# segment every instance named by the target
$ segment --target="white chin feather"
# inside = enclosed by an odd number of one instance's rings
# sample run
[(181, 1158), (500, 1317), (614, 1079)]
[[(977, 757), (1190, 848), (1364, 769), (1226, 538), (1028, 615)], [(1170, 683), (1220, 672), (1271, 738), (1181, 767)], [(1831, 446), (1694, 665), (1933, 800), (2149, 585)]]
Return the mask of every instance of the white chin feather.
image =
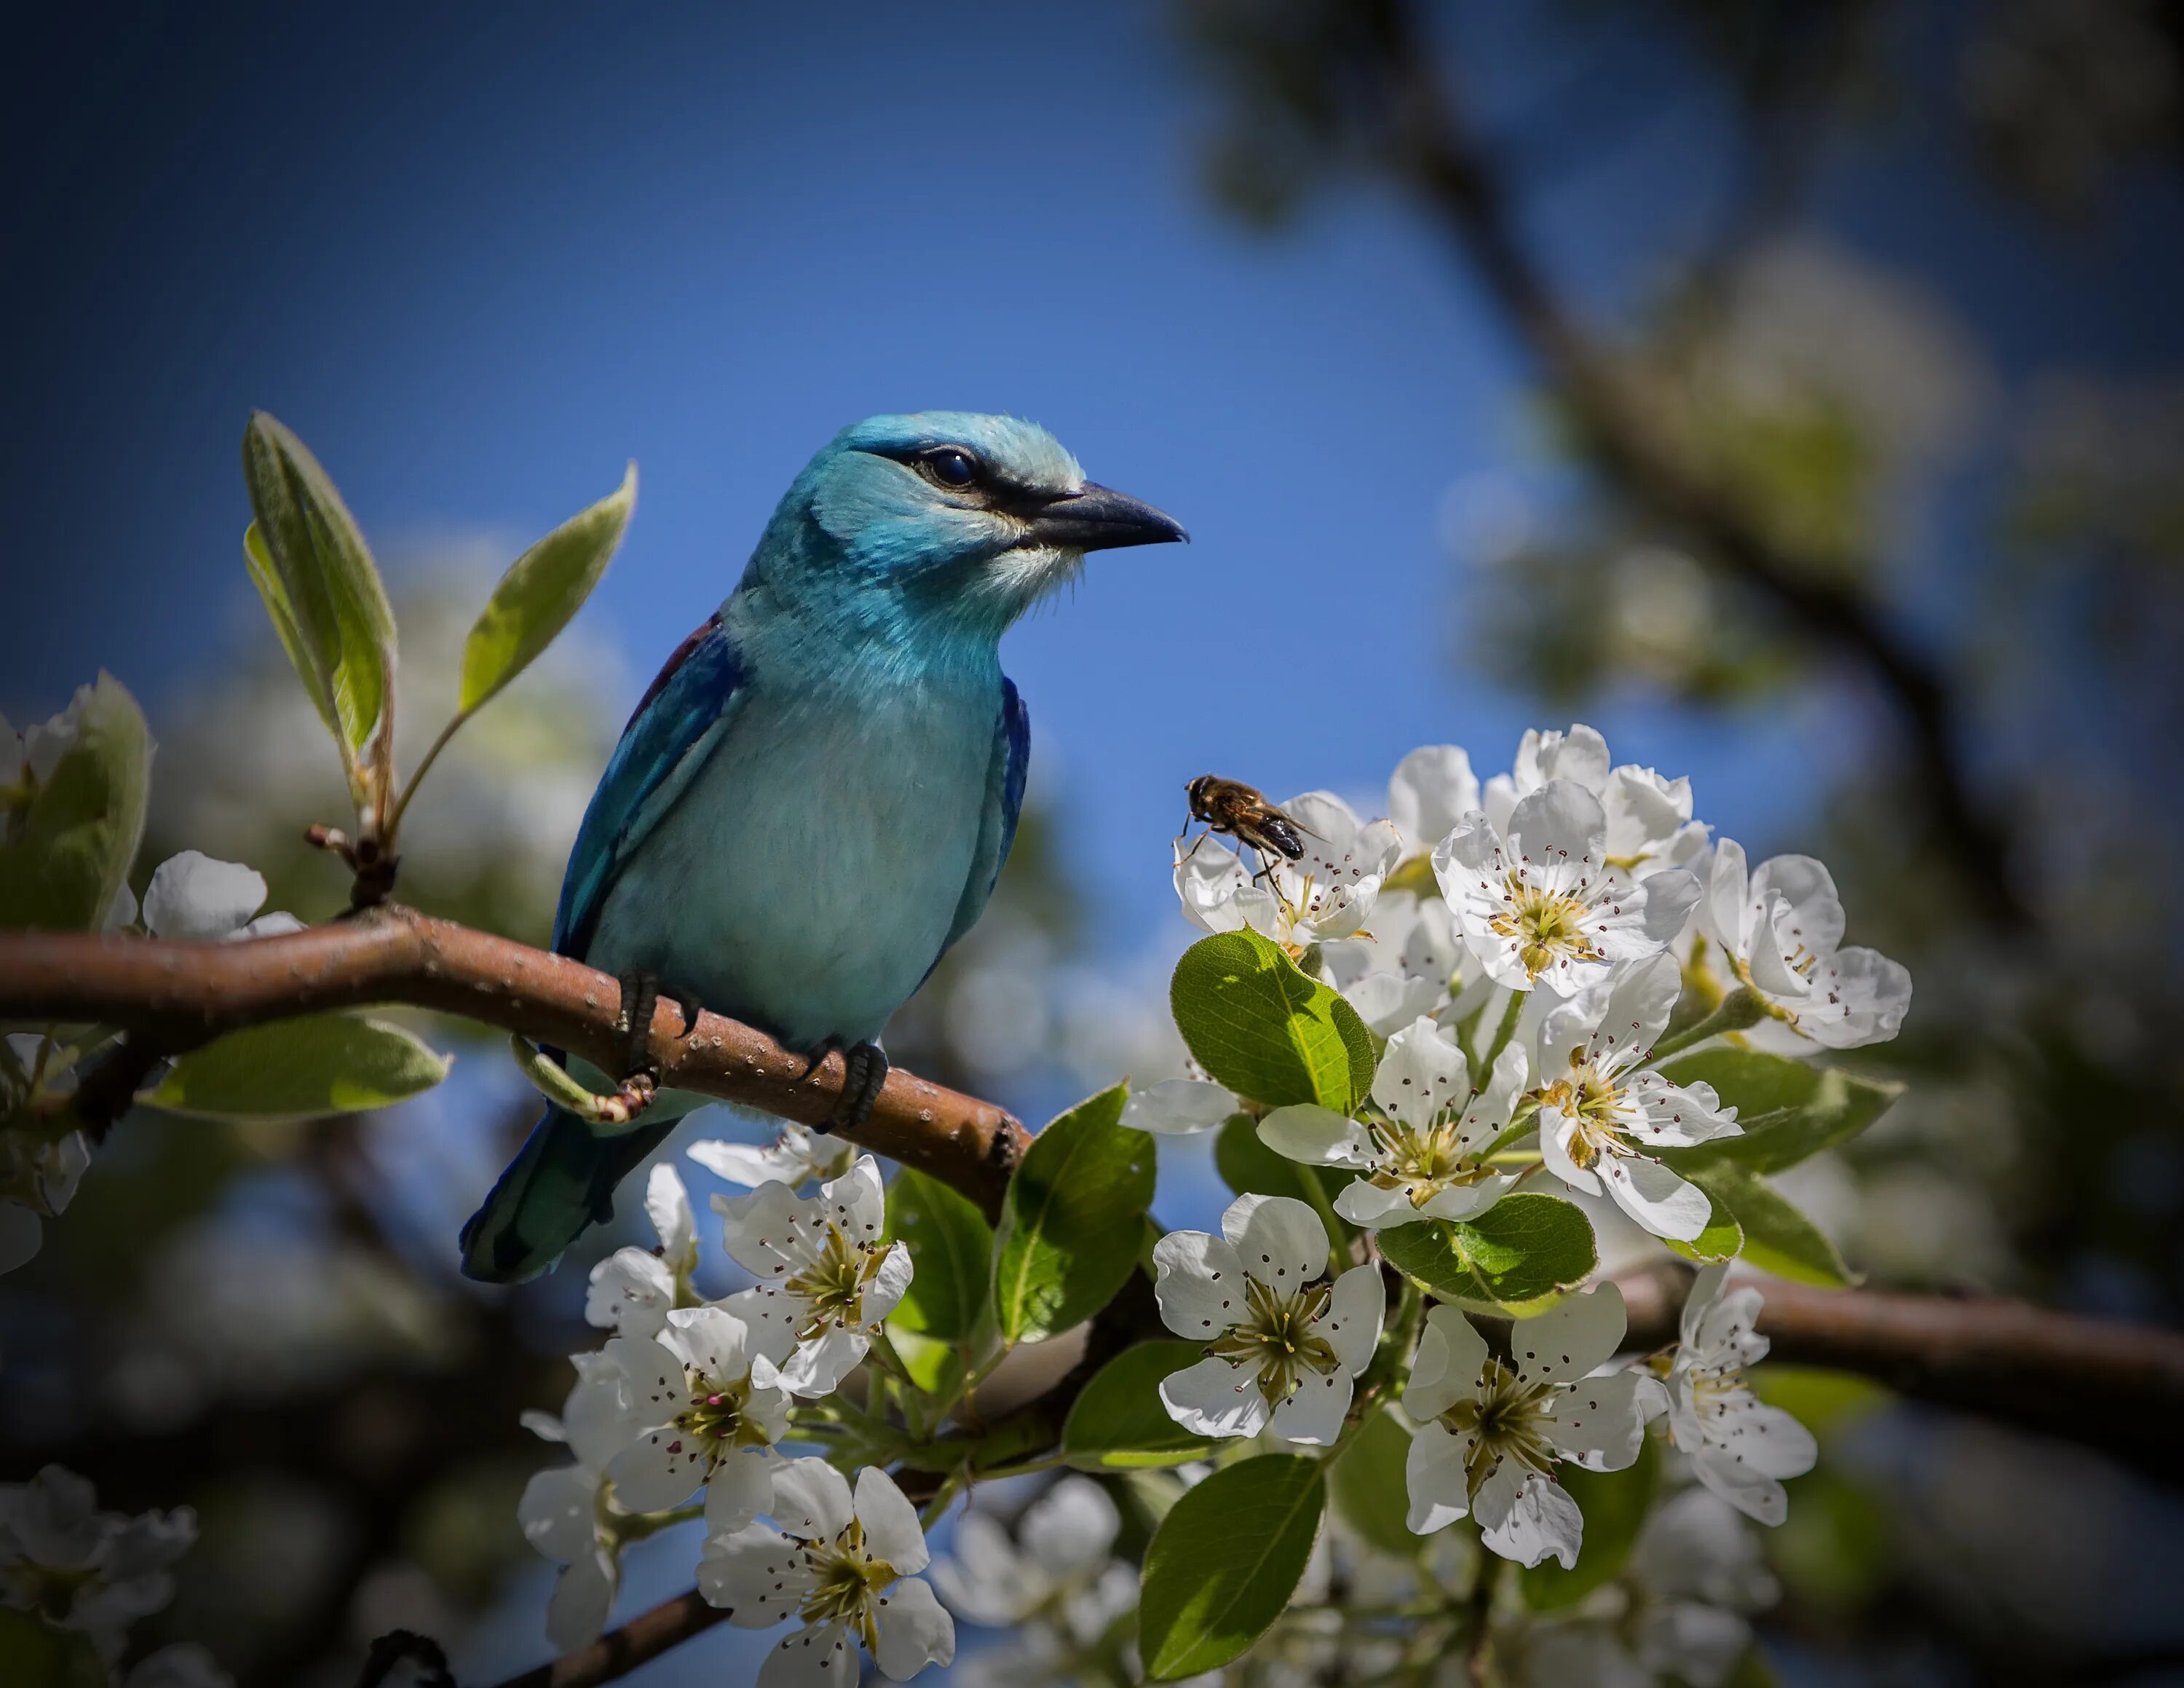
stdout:
[(1083, 551), (1045, 547), (1006, 550), (993, 558), (982, 573), (975, 590), (982, 595), (1001, 601), (1012, 613), (1021, 613), (1076, 577), (1083, 567), (1085, 554)]

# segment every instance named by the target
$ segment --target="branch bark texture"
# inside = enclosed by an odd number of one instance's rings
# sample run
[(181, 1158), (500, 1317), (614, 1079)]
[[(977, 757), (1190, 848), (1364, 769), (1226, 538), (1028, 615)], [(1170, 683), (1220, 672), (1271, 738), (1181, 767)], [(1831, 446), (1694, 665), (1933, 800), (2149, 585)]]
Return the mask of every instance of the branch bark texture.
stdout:
[[(0, 1019), (97, 1023), (124, 1028), (137, 1048), (176, 1054), (231, 1031), (327, 1010), (396, 1003), (441, 1010), (513, 1031), (616, 1070), (621, 1062), (621, 987), (610, 975), (528, 946), (389, 904), (294, 935), (235, 942), (187, 942), (65, 933), (0, 933)], [(755, 1029), (708, 1012), (683, 1036), (679, 1008), (664, 1000), (655, 1009), (649, 1049), (662, 1087), (694, 1092), (810, 1125), (825, 1121), (844, 1085), (843, 1058), (833, 1054), (805, 1076), (807, 1060)], [(850, 1134), (861, 1145), (942, 1178), (994, 1213), (1028, 1135), (1007, 1111), (899, 1070), (892, 1071), (866, 1126)]]

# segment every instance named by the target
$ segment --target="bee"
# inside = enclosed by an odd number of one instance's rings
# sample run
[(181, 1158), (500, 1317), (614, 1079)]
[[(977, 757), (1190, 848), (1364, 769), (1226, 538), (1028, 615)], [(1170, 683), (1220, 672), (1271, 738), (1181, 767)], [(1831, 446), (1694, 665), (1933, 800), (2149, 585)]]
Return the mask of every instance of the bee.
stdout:
[(1275, 856), (1292, 863), (1305, 854), (1304, 836), (1312, 836), (1280, 808), (1268, 802), (1256, 789), (1238, 781), (1207, 774), (1191, 780), (1186, 788), (1191, 820), (1205, 823), (1209, 833), (1224, 833), (1254, 849), (1261, 856), (1262, 874)]

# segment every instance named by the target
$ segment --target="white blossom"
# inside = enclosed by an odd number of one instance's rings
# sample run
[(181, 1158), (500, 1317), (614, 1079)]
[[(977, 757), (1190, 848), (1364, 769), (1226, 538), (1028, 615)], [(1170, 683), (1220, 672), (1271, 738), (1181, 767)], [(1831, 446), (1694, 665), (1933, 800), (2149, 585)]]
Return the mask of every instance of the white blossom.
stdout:
[(122, 1688), (234, 1688), (233, 1678), (218, 1664), (208, 1650), (197, 1643), (183, 1642), (164, 1646), (140, 1660), (123, 1680)]
[(1755, 990), (1767, 1003), (1773, 1020), (1746, 1034), (1749, 1041), (1774, 1047), (1764, 1035), (1775, 1024), (1787, 1030), (1779, 1046), (1793, 1054), (1814, 1043), (1837, 1050), (1889, 1041), (1897, 1034), (1909, 1003), (1913, 987), (1907, 969), (1869, 947), (1838, 947), (1847, 922), (1833, 880), (1826, 867), (1809, 856), (1774, 857), (1747, 874), (1745, 852), (1735, 841), (1723, 838), (1713, 848), (1700, 915), (1704, 933), (1721, 947), (1737, 980)]
[(603, 1631), (619, 1588), (618, 1536), (606, 1467), (627, 1441), (626, 1374), (601, 1354), (572, 1355), (579, 1376), (559, 1417), (526, 1412), (523, 1423), (545, 1439), (566, 1444), (575, 1458), (572, 1463), (541, 1470), (529, 1480), (518, 1505), (518, 1521), (526, 1541), (543, 1556), (564, 1565), (548, 1608), (546, 1635), (564, 1654), (588, 1643)]
[(0, 1605), (37, 1613), (62, 1627), (83, 1633), (110, 1667), (123, 1655), (131, 1624), (166, 1606), (174, 1593), (170, 1566), (196, 1540), (195, 1513), (187, 1506), (131, 1516), (98, 1511), (92, 1484), (61, 1467), (47, 1465), (27, 1484), (0, 1484)]
[(1387, 816), (1402, 836), (1404, 860), (1424, 857), (1468, 813), (1480, 807), (1480, 788), (1465, 750), (1453, 745), (1422, 746), (1404, 756), (1390, 779)]
[[(70, 1131), (55, 1138), (38, 1128), (34, 1120), (21, 1126), (0, 1126), (0, 1275), (16, 1269), (35, 1256), (42, 1243), (44, 1221), (65, 1211), (91, 1160), (89, 1143), (80, 1132)], [(10, 1033), (0, 1058), (0, 1120), (23, 1115), (35, 1093), (67, 1088), (74, 1081), (71, 1074), (55, 1075), (51, 1070), (62, 1054), (53, 1040), (37, 1034)]]
[(769, 1182), (745, 1198), (714, 1198), (714, 1209), (723, 1216), (727, 1251), (760, 1282), (722, 1304), (749, 1323), (755, 1350), (779, 1367), (780, 1385), (795, 1395), (815, 1397), (830, 1394), (868, 1352), (872, 1335), (899, 1304), (912, 1277), (912, 1261), (907, 1244), (884, 1240), (884, 1196), (876, 1160), (866, 1154), (812, 1198), (798, 1199), (784, 1184)]
[(1125, 1126), (1160, 1135), (1190, 1135), (1217, 1128), (1239, 1110), (1240, 1104), (1234, 1093), (1217, 1083), (1202, 1078), (1184, 1077), (1161, 1081), (1129, 1093), (1118, 1123)]
[(1702, 1081), (1679, 1086), (1644, 1064), (1672, 1014), (1681, 988), (1680, 967), (1673, 956), (1664, 953), (1617, 967), (1607, 983), (1552, 1009), (1540, 1027), (1538, 1064), (1540, 1144), (1546, 1169), (1574, 1189), (1608, 1195), (1634, 1221), (1657, 1236), (1688, 1242), (1703, 1232), (1712, 1208), (1706, 1193), (1654, 1158), (1649, 1151), (1684, 1147), (1741, 1132), (1734, 1108), (1724, 1108), (1712, 1087)]
[(1186, 917), (1208, 932), (1224, 932), (1249, 928), (1295, 951), (1329, 939), (1351, 937), (1367, 925), (1385, 875), (1395, 865), (1402, 845), (1397, 830), (1385, 819), (1363, 824), (1340, 797), (1315, 791), (1282, 805), (1301, 834), (1305, 853), (1294, 864), (1276, 857), (1256, 878), (1246, 871), (1239, 855), (1208, 834), (1175, 850), (1174, 883)]
[(914, 1575), (928, 1563), (928, 1550), (915, 1510), (884, 1470), (867, 1467), (858, 1473), (854, 1495), (848, 1481), (822, 1458), (784, 1462), (775, 1478), (768, 1511), (778, 1529), (757, 1525), (709, 1533), (696, 1576), (705, 1601), (729, 1610), (731, 1624), (762, 1629), (794, 1616), (803, 1623), (770, 1650), (757, 1675), (757, 1688), (852, 1688), (860, 1674), (855, 1649), (860, 1643), (891, 1680), (907, 1680), (929, 1663), (949, 1665), (956, 1654), (954, 1624), (928, 1585)]
[(1762, 1403), (1743, 1381), (1743, 1371), (1765, 1356), (1769, 1344), (1753, 1328), (1763, 1300), (1758, 1288), (1747, 1283), (1726, 1291), (1727, 1261), (1699, 1272), (1682, 1312), (1679, 1342), (1666, 1382), (1667, 1419), (1671, 1440), (1691, 1458), (1693, 1472), (1706, 1488), (1759, 1523), (1779, 1526), (1786, 1516), (1787, 1498), (1780, 1480), (1809, 1472), (1817, 1459), (1817, 1445), (1810, 1432), (1786, 1411)]
[(1304, 1201), (1248, 1193), (1237, 1199), (1223, 1214), (1222, 1236), (1186, 1230), (1169, 1232), (1155, 1245), (1156, 1290), (1162, 1320), (1177, 1335), (1205, 1345), (1205, 1358), (1162, 1380), (1160, 1394), (1172, 1417), (1196, 1434), (1223, 1438), (1256, 1435), (1262, 1429), (1289, 1441), (1317, 1445), (1333, 1442), (1351, 1403), (1354, 1378), (1369, 1361), (1380, 1333), (1386, 1300), (1376, 1267), (1354, 1266), (1328, 1285), (1329, 1238), (1318, 1214)]
[(702, 1483), (706, 1518), (712, 1527), (731, 1529), (749, 1523), (766, 1506), (773, 1445), (787, 1428), (789, 1400), (766, 1356), (754, 1352), (744, 1322), (719, 1306), (671, 1310), (657, 1337), (618, 1336), (610, 1339), (602, 1353), (621, 1374), (626, 1443), (604, 1467), (617, 1501), (631, 1512), (655, 1512), (682, 1503)]
[(1374, 1031), (1386, 1037), (1421, 1015), (1433, 1015), (1447, 1005), (1465, 947), (1449, 905), (1438, 897), (1423, 898), (1408, 891), (1382, 892), (1375, 902), (1369, 931), (1325, 943), (1321, 953), (1325, 976)]
[(1612, 767), (1605, 740), (1593, 729), (1580, 723), (1565, 732), (1527, 730), (1520, 742), (1511, 774), (1489, 780), (1479, 805), (1496, 828), (1506, 834), (1518, 802), (1557, 778), (1577, 783), (1602, 802), (1607, 824), (1605, 848), (1608, 862), (1641, 878), (1659, 865), (1689, 865), (1689, 858), (1705, 844), (1707, 827), (1692, 820), (1692, 799), (1688, 779), (1666, 780), (1652, 769), (1629, 763)]
[(1394, 1034), (1375, 1072), (1371, 1093), (1376, 1113), (1368, 1120), (1351, 1119), (1316, 1104), (1295, 1104), (1272, 1110), (1258, 1126), (1261, 1139), (1285, 1157), (1305, 1163), (1354, 1168), (1363, 1175), (1342, 1189), (1334, 1203), (1336, 1212), (1356, 1225), (1384, 1228), (1426, 1218), (1457, 1220), (1473, 1217), (1491, 1206), (1514, 1181), (1515, 1173), (1496, 1171), (1481, 1157), (1507, 1128), (1529, 1074), (1525, 1050), (1515, 1042), (1505, 1048), (1483, 1090), (1474, 1092), (1462, 1049), (1431, 1020), (1422, 1016)]
[(690, 1160), (723, 1179), (755, 1189), (771, 1181), (798, 1191), (809, 1182), (833, 1180), (845, 1172), (855, 1159), (856, 1146), (844, 1137), (815, 1132), (794, 1123), (785, 1123), (770, 1144), (760, 1146), (716, 1139), (693, 1142), (685, 1151)]
[(268, 893), (264, 877), (246, 865), (221, 861), (190, 849), (169, 858), (156, 869), (144, 894), (141, 913), (147, 930), (153, 937), (190, 940), (226, 940), (274, 936), (303, 930), (302, 922), (284, 910), (258, 915)]
[(1113, 1558), (1111, 1551), (1120, 1528), (1120, 1515), (1104, 1488), (1087, 1478), (1070, 1474), (1027, 1507), (1013, 1538), (990, 1514), (976, 1508), (966, 1511), (956, 1525), (953, 1556), (934, 1560), (930, 1576), (943, 1600), (959, 1616), (983, 1626), (1007, 1629), (1043, 1618), (1059, 1624), (1077, 1646), (1092, 1646), (1137, 1599), (1137, 1578), (1131, 1568)]
[(1613, 963), (1661, 953), (1680, 931), (1700, 889), (1691, 873), (1670, 868), (1639, 880), (1607, 860), (1607, 821), (1599, 798), (1581, 785), (1556, 778), (1517, 802), (1505, 830), (1474, 811), (1434, 850), (1433, 868), (1474, 957), (1496, 982), (1520, 992), (1544, 984), (1559, 995), (1570, 996), (1603, 980)]
[(669, 1311), (679, 1304), (688, 1305), (695, 1300), (690, 1280), (698, 1263), (699, 1249), (694, 1216), (682, 1182), (671, 1164), (655, 1164), (649, 1176), (645, 1199), (646, 1211), (660, 1240), (657, 1251), (627, 1245), (593, 1266), (584, 1313), (588, 1322), (632, 1336), (655, 1336), (665, 1327)]
[(1611, 1282), (1513, 1326), (1509, 1361), (1490, 1356), (1485, 1340), (1459, 1311), (1445, 1304), (1431, 1308), (1403, 1399), (1405, 1412), (1419, 1425), (1407, 1456), (1408, 1526), (1428, 1534), (1471, 1512), (1490, 1551), (1530, 1567), (1554, 1556), (1565, 1568), (1574, 1565), (1581, 1543), (1583, 1517), (1553, 1477), (1555, 1465), (1566, 1459), (1593, 1470), (1620, 1470), (1635, 1461), (1645, 1432), (1636, 1372), (1590, 1376), (1615, 1353), (1627, 1328), (1621, 1293)]

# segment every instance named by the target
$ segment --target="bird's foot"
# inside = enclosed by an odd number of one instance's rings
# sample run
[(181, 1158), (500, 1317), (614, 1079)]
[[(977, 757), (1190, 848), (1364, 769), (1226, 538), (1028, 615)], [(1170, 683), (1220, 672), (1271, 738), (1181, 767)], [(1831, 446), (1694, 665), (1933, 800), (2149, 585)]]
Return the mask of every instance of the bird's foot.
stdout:
[(682, 1023), (676, 1037), (687, 1037), (696, 1026), (701, 1009), (695, 993), (665, 984), (657, 975), (638, 970), (620, 979), (623, 1011), (618, 1018), (618, 1028), (623, 1039), (622, 1070), (627, 1076), (648, 1075), (656, 1080), (657, 1073), (650, 1057), (650, 1031), (656, 1007), (663, 996), (677, 1006)]
[(844, 1051), (845, 1071), (844, 1087), (822, 1130), (828, 1132), (844, 1129), (854, 1131), (866, 1125), (891, 1068), (887, 1056), (876, 1042), (861, 1042)]

